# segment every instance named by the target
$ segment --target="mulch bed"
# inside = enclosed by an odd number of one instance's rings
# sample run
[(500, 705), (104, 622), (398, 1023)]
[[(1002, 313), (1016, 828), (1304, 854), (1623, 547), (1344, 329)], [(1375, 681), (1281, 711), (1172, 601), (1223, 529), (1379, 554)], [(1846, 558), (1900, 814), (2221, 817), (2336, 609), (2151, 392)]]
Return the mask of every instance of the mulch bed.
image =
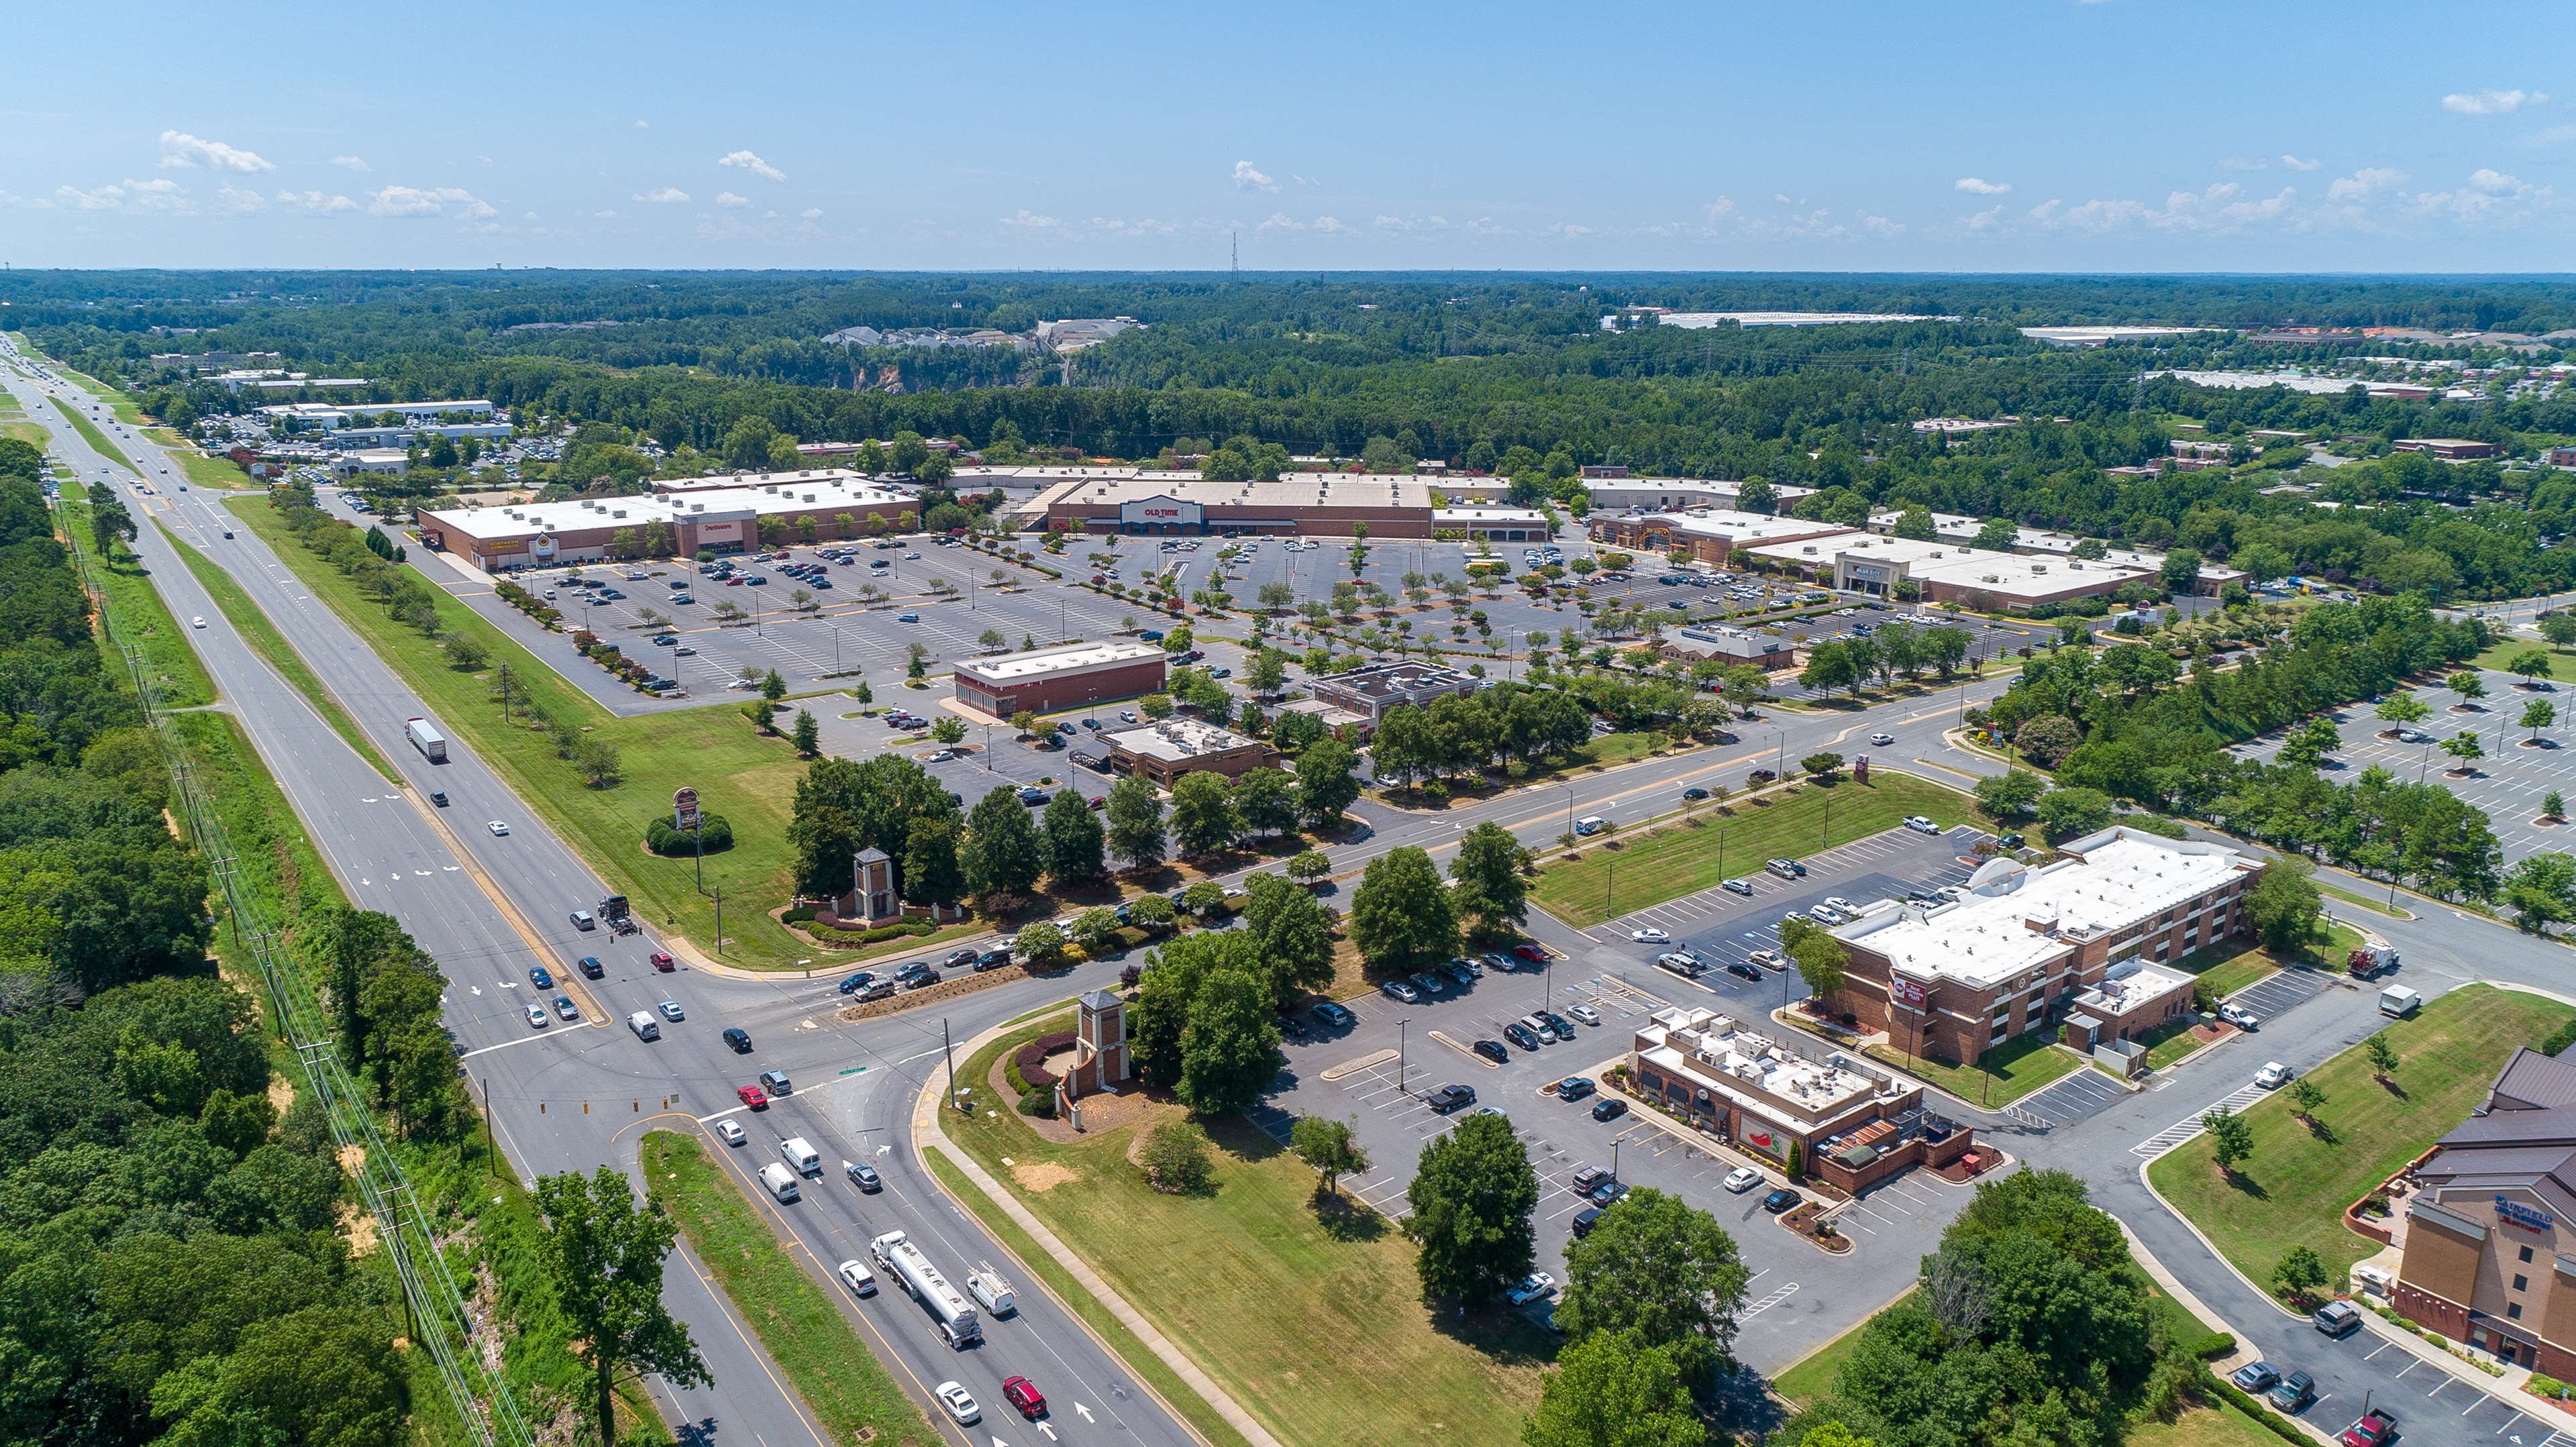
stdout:
[(1778, 1218), (1780, 1224), (1822, 1249), (1834, 1254), (1846, 1254), (1853, 1248), (1851, 1238), (1840, 1234), (1826, 1235), (1819, 1233), (1817, 1222), (1824, 1208), (1820, 1202), (1810, 1201), (1801, 1204)]

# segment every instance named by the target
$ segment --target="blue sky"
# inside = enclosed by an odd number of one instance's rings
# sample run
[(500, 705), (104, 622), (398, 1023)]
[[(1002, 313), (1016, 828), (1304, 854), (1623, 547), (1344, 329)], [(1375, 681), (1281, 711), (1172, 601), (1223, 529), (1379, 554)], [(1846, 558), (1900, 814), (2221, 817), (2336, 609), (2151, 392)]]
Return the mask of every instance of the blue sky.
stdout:
[(264, 0), (256, 6), (18, 6), (0, 25), (12, 57), (0, 99), (0, 259), (16, 266), (622, 266), (954, 269), (1223, 267), (1235, 233), (1245, 268), (2559, 271), (2576, 269), (2576, 9), (2560, 3), (2265, 5), (2162, 0), (1734, 5), (1338, 4), (1266, 6), (454, 4), (389, 12)]

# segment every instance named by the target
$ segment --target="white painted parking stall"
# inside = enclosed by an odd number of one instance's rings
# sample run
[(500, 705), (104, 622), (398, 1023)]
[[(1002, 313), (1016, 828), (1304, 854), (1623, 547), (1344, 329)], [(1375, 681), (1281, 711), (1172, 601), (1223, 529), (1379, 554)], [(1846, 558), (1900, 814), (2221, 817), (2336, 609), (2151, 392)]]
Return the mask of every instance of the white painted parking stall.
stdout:
[(2203, 1133), (2202, 1119), (2208, 1114), (2221, 1111), (2232, 1114), (2243, 1110), (2269, 1093), (2263, 1087), (2248, 1084), (2216, 1102), (2131, 1147), (2132, 1154), (2150, 1160)]
[(2037, 1130), (2047, 1130), (2069, 1125), (2086, 1118), (2127, 1097), (2131, 1092), (2088, 1065), (2004, 1110), (2007, 1116)]
[(2326, 971), (2303, 967), (2285, 968), (2229, 996), (2229, 1003), (2243, 1006), (2264, 1021), (2270, 1021), (2309, 1001), (2333, 986), (2336, 977)]

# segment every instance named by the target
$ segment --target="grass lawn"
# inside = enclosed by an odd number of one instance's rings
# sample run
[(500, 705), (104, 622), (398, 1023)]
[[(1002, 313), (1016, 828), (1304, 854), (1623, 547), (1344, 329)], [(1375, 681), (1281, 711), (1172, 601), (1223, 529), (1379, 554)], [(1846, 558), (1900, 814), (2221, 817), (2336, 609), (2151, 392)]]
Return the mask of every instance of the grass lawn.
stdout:
[(50, 437), (46, 429), (40, 424), (22, 419), (24, 415), (13, 412), (8, 415), (14, 420), (0, 421), (0, 437), (7, 437), (22, 441), (42, 451), (49, 451)]
[(724, 1169), (708, 1156), (696, 1136), (655, 1130), (641, 1142), (641, 1162), (651, 1193), (668, 1212), (833, 1442), (935, 1443), (943, 1440), (919, 1407), (907, 1398), (874, 1352), (812, 1275), (799, 1266)]
[(163, 527), (162, 533), (243, 640), (297, 690), (338, 735), (388, 781), (400, 785), (404, 781), (369, 738), (365, 736), (271, 622), (228, 573)]
[(1803, 786), (1764, 805), (1739, 801), (1731, 819), (1710, 809), (1644, 833), (1586, 845), (1578, 858), (1559, 858), (1543, 865), (1533, 894), (1537, 903), (1578, 929), (1716, 885), (1731, 875), (1757, 871), (1767, 857), (1807, 855), (1894, 827), (1907, 815), (1924, 814), (1946, 828), (1969, 819), (1972, 805), (1964, 794), (1915, 776), (1878, 769), (1866, 787), (1846, 780), (1833, 786)]
[(121, 464), (140, 475), (140, 470), (86, 417), (59, 398), (51, 398), (53, 404), (72, 424), (90, 446), (109, 461)]
[(2127, 1429), (2122, 1438), (2123, 1447), (2280, 1447), (2282, 1439), (2236, 1407), (2216, 1398), (2213, 1392), (2211, 1406), (2189, 1409), (2170, 1423), (2150, 1422)]
[[(1813, 1403), (1831, 1390), (1838, 1379), (1843, 1366), (1856, 1351), (1867, 1324), (1865, 1320), (1781, 1373), (1772, 1383), (1773, 1390), (1784, 1399), (1801, 1407)], [(1910, 1292), (1890, 1306), (1900, 1305), (1915, 1294)]]
[(2169, 966), (2199, 979), (2199, 992), (2215, 1003), (2293, 963), (2317, 968), (2340, 969), (2349, 952), (2363, 943), (2360, 932), (2342, 924), (2329, 924), (2311, 946), (2288, 960), (2241, 936), (2219, 940), (2188, 955)]
[(110, 562), (100, 558), (90, 544), (90, 511), (83, 486), (76, 482), (63, 487), (60, 511), (64, 527), (76, 548), (92, 562), (90, 576), (108, 597), (108, 606), (120, 624), (120, 636), (141, 652), (145, 673), (154, 681), (160, 704), (170, 708), (198, 708), (216, 701), (215, 687), (186, 636), (188, 631), (172, 614), (150, 580), (149, 568), (129, 552)]
[(1907, 1072), (1963, 1100), (1998, 1109), (2083, 1066), (2087, 1061), (2072, 1051), (2054, 1046), (2051, 1032), (2041, 1031), (2017, 1036), (1987, 1051), (1979, 1063), (1956, 1066), (1918, 1056), (1909, 1059), (1904, 1049), (1873, 1045), (1864, 1053)]
[[(2552, 672), (2548, 676), (2554, 678), (2576, 678), (2576, 650), (2560, 648), (2540, 640), (2517, 637), (2508, 637), (2492, 645), (2464, 666), (2485, 670), (2504, 671), (2509, 660), (2526, 652), (2540, 650), (2551, 660)], [(2519, 695), (2519, 690), (2511, 690), (2514, 695)]]
[(188, 483), (213, 490), (239, 490), (252, 486), (248, 476), (228, 461), (206, 456), (180, 439), (169, 437), (163, 439), (173, 459)]
[[(1131, 1123), (1064, 1146), (1042, 1139), (1006, 1107), (1002, 1113), (947, 1121), (948, 1134), (1034, 1212), (1283, 1441), (1439, 1444), (1516, 1441), (1556, 1343), (1516, 1313), (1498, 1310), (1461, 1321), (1422, 1303), (1411, 1246), (1385, 1219), (1358, 1207), (1320, 1215), (1312, 1201), (1317, 1177), (1270, 1137), (1236, 1118), (1212, 1124), (1215, 1186), (1202, 1196), (1169, 1196), (1150, 1189), (1126, 1155), (1140, 1126)], [(1071, 1020), (1062, 1015), (1013, 1032), (966, 1063), (960, 1075), (980, 1088), (1002, 1050)]]
[[(750, 967), (792, 968), (798, 959), (846, 959), (787, 931), (765, 912), (787, 901), (792, 882), (787, 832), (795, 781), (804, 771), (785, 739), (758, 737), (737, 705), (730, 703), (623, 719), (612, 716), (462, 602), (439, 590), (436, 599), (441, 629), (476, 638), (493, 662), (480, 672), (457, 671), (423, 635), (396, 621), (293, 537), (264, 498), (243, 498), (227, 504), (427, 702), (442, 729), (465, 740), (646, 916), (708, 948), (715, 944), (714, 903), (695, 889), (693, 860), (649, 857), (641, 845), (646, 820), (667, 810), (674, 787), (695, 785), (707, 811), (726, 816), (738, 842), (705, 860), (706, 885), (727, 896), (725, 960)], [(577, 725), (618, 748), (624, 780), (612, 789), (590, 789), (545, 733), (503, 720), (492, 686), (500, 668), (508, 667), (515, 699), (534, 699), (550, 717)]]
[(2254, 1149), (2232, 1180), (2217, 1169), (2205, 1136), (2160, 1157), (2149, 1169), (2151, 1183), (2251, 1279), (2265, 1283), (2291, 1246), (2310, 1245), (2336, 1273), (2380, 1248), (2341, 1227), (2341, 1211), (2460, 1123), (2480, 1100), (2495, 1073), (2518, 1046), (2539, 1041), (2576, 1010), (2541, 997), (2476, 984), (2452, 992), (2426, 1005), (2415, 1019), (2391, 1022), (2384, 1031), (2401, 1060), (2389, 1086), (2377, 1082), (2360, 1047), (2343, 1052), (2308, 1076), (2327, 1096), (2318, 1113), (2328, 1132), (2324, 1139), (2294, 1119), (2286, 1091), (2242, 1112), (2254, 1132)]
[(2201, 1021), (2194, 1015), (2185, 1015), (2139, 1037), (2137, 1042), (2148, 1047), (2147, 1066), (2150, 1071), (2162, 1069), (2190, 1056), (2206, 1045), (2191, 1033)]
[(2344, 902), (2383, 916), (2404, 919), (2415, 918), (2414, 914), (2401, 906), (2392, 910), (2387, 903), (2385, 895), (2375, 897), (2344, 889), (2319, 881), (2316, 886), (2320, 893), (2329, 898)]

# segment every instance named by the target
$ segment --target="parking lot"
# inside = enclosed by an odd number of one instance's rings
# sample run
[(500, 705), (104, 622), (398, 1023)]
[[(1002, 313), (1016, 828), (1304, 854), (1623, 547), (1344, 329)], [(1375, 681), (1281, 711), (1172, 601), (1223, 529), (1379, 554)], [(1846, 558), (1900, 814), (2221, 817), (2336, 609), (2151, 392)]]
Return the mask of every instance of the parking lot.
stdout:
[[(2558, 746), (2576, 719), (2576, 695), (2562, 690), (2526, 690), (2514, 675), (2483, 670), (2484, 695), (2469, 711), (2453, 712), (2459, 696), (2435, 684), (2408, 690), (2433, 712), (2412, 728), (2422, 742), (2379, 737), (2389, 726), (2376, 718), (2373, 703), (2359, 703), (2329, 714), (2343, 737), (2343, 746), (2318, 766), (2325, 777), (2346, 783), (2370, 766), (2382, 767), (2402, 781), (2438, 784), (2487, 814), (2507, 864), (2534, 853), (2570, 848), (2571, 826), (2536, 824), (2544, 797), (2553, 790), (2576, 798), (2576, 749)], [(2464, 774), (2448, 772), (2454, 761), (2439, 750), (2438, 743), (2464, 731), (2475, 735), (2484, 755)], [(2518, 725), (2524, 707), (2533, 700), (2549, 700), (2558, 711), (2554, 726), (2538, 731), (2539, 745), (2525, 745), (2533, 732)], [(2239, 746), (2239, 755), (2272, 760), (2286, 736), (2286, 729)]]

